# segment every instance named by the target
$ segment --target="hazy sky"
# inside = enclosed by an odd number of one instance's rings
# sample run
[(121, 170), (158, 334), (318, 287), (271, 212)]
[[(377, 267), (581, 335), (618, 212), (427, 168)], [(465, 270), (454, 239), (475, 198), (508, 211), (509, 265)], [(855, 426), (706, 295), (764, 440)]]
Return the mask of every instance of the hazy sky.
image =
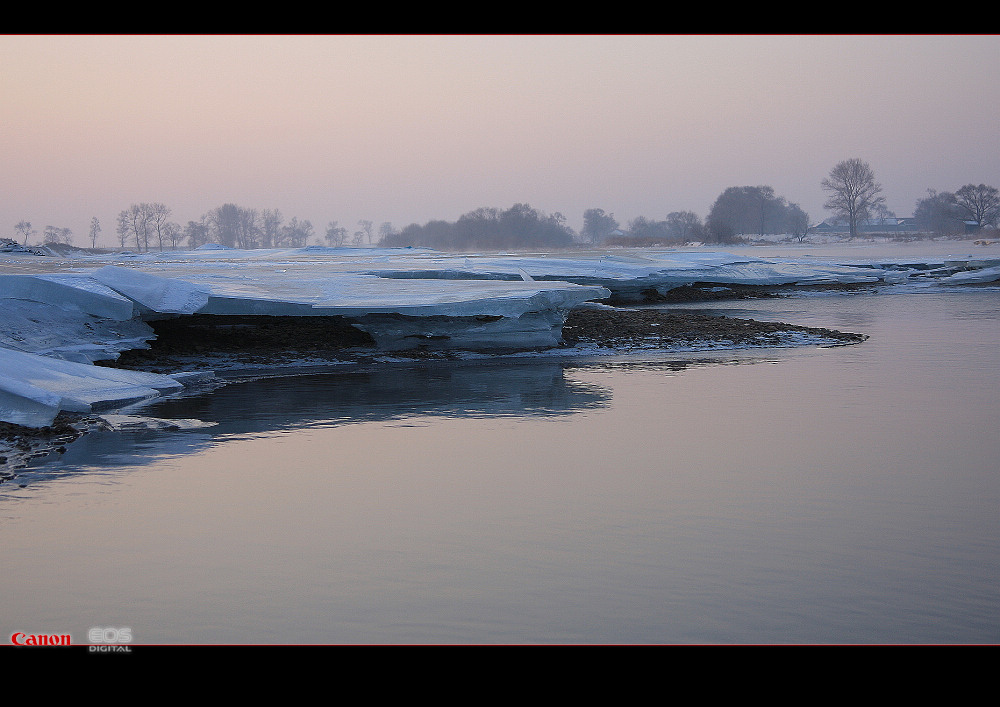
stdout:
[(76, 245), (86, 245), (90, 217), (99, 218), (105, 244), (113, 243), (116, 214), (136, 202), (163, 202), (181, 225), (224, 203), (280, 210), (286, 218), (309, 219), (320, 237), (332, 219), (353, 231), (360, 219), (404, 225), (457, 217), (480, 206), (507, 208), (521, 201), (547, 213), (560, 212), (579, 231), (584, 210), (596, 207), (613, 213), (622, 224), (639, 215), (662, 220), (671, 211), (691, 210), (704, 219), (717, 196), (728, 186), (767, 185), (804, 209), (815, 223), (827, 217), (820, 182), (838, 161), (857, 157), (869, 162), (883, 186), (889, 209), (905, 217), (929, 188), (950, 192), (969, 182), (1000, 186), (1000, 36), (56, 36), (0, 35), (0, 235), (14, 237), (14, 223), (27, 219), (40, 234), (46, 225), (72, 228)]

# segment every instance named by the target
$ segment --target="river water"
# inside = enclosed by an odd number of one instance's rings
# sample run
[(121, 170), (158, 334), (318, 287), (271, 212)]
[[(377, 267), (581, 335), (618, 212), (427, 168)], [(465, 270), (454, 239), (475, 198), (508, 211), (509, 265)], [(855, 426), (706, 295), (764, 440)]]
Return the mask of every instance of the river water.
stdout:
[(10, 632), (71, 634), (81, 644), (92, 627), (128, 627), (136, 644), (497, 643), (1000, 643), (1000, 403), (1000, 287), (945, 288), (898, 286), (878, 290), (718, 303), (712, 312), (868, 333), (867, 342), (852, 346), (567, 360), (545, 359), (419, 365), (233, 384), (211, 394), (159, 402), (146, 413), (216, 424), (188, 430), (88, 434), (58, 459), (40, 461), (0, 488), (0, 627)]

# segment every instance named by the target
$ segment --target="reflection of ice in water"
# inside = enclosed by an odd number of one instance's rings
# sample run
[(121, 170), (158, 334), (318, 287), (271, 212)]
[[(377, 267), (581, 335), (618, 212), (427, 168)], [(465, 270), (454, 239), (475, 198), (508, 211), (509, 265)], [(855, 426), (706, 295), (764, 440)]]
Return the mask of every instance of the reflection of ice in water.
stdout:
[[(132, 465), (154, 461), (161, 455), (186, 455), (223, 439), (251, 436), (281, 431), (385, 421), (430, 420), (441, 418), (558, 418), (608, 408), (611, 392), (597, 380), (579, 380), (573, 371), (647, 368), (669, 374), (693, 367), (734, 362), (731, 355), (700, 354), (699, 358), (679, 359), (651, 356), (646, 359), (601, 357), (598, 362), (559, 363), (537, 359), (522, 361), (435, 362), (415, 365), (395, 364), (362, 372), (346, 372), (257, 378), (204, 393), (163, 399), (148, 404), (132, 415), (101, 414), (112, 431), (93, 431), (74, 442), (65, 453), (35, 461), (28, 470), (20, 470), (21, 480), (37, 481), (78, 472), (92, 465)], [(735, 361), (753, 362), (759, 358), (748, 355)]]
[[(232, 384), (210, 393), (161, 400), (144, 406), (140, 414), (103, 416), (116, 428), (114, 433), (92, 433), (74, 443), (65, 455), (34, 467), (46, 466), (44, 474), (59, 473), (95, 463), (107, 464), (111, 454), (125, 454), (139, 437), (145, 442), (139, 457), (145, 454), (188, 453), (219, 438), (272, 432), (277, 430), (423, 417), (500, 417), (563, 416), (608, 405), (608, 392), (600, 386), (566, 379), (563, 365), (545, 362), (517, 363), (507, 361), (503, 364), (443, 362), (411, 366), (397, 364), (370, 371), (266, 378)], [(126, 458), (125, 463), (134, 464), (139, 460)]]

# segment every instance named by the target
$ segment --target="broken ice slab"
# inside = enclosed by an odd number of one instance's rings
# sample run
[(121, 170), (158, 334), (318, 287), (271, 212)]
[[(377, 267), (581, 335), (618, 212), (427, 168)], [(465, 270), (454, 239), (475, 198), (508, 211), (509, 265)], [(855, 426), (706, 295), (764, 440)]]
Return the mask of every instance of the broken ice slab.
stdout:
[[(30, 427), (43, 427), (51, 425), (61, 408), (62, 399), (60, 395), (0, 373), (0, 421)], [(0, 349), (0, 359), (6, 358), (6, 353)]]
[(119, 293), (137, 304), (148, 313), (175, 314), (190, 314), (198, 311), (208, 302), (208, 295), (203, 289), (182, 280), (153, 276), (131, 268), (118, 267), (109, 265), (92, 273), (93, 279)]
[(134, 312), (132, 301), (118, 292), (90, 277), (73, 274), (7, 274), (0, 277), (0, 307), (6, 306), (1, 300), (14, 300), (40, 302), (98, 317), (120, 321), (132, 319)]
[(982, 284), (1000, 281), (1000, 266), (994, 266), (960, 271), (943, 278), (939, 280), (940, 284), (949, 285), (972, 284)]
[(0, 420), (17, 424), (35, 427), (50, 425), (60, 411), (84, 413), (121, 407), (165, 394), (180, 391), (185, 385), (170, 376), (143, 372), (107, 368), (5, 349), (0, 349)]
[(122, 351), (148, 348), (148, 341), (156, 337), (150, 325), (137, 318), (122, 320), (91, 315), (64, 305), (27, 300), (0, 298), (0, 349), (4, 348), (85, 363), (116, 359)]

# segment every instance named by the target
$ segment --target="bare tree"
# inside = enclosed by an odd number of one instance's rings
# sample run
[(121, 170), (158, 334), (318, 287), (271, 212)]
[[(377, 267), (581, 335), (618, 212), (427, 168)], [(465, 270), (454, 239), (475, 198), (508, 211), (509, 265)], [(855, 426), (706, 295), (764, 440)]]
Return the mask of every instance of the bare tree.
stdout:
[(727, 242), (736, 240), (739, 235), (756, 234), (761, 235), (782, 232), (785, 228), (785, 220), (787, 205), (785, 198), (776, 195), (773, 187), (765, 185), (753, 186), (728, 187), (716, 200), (710, 210), (705, 222), (706, 232), (716, 242)]
[(178, 245), (181, 243), (185, 235), (184, 231), (178, 223), (174, 222), (168, 222), (164, 225), (163, 230), (164, 236), (169, 243), (172, 250), (176, 250)]
[(847, 221), (852, 239), (857, 236), (858, 223), (884, 208), (885, 202), (881, 185), (876, 181), (874, 173), (868, 163), (856, 158), (841, 162), (832, 169), (828, 177), (821, 182), (822, 189), (828, 193), (829, 197), (824, 207), (831, 210), (837, 215)]
[(145, 203), (130, 206), (129, 215), (132, 232), (135, 238), (138, 251), (149, 250), (149, 211), (146, 207)]
[(149, 249), (149, 239), (151, 227), (151, 212), (150, 205), (145, 203), (131, 205), (127, 210), (119, 212), (118, 231), (122, 247), (124, 247), (129, 238), (135, 238), (136, 247), (139, 252)]
[(584, 241), (588, 243), (599, 243), (609, 236), (613, 232), (619, 228), (619, 224), (611, 213), (606, 213), (603, 209), (595, 208), (585, 210), (584, 215), (584, 224), (581, 234)]
[(968, 184), (955, 191), (956, 206), (963, 217), (976, 223), (978, 231), (987, 225), (995, 224), (1000, 214), (1000, 192), (997, 188), (983, 184), (976, 185)]
[(156, 234), (159, 246), (159, 250), (163, 252), (165, 239), (170, 240), (173, 228), (177, 224), (171, 224), (167, 220), (172, 212), (167, 206), (161, 203), (141, 204), (147, 211), (147, 217), (150, 229)]
[(280, 235), (283, 218), (280, 211), (276, 209), (266, 209), (261, 212), (260, 219), (260, 228), (261, 246), (265, 248), (271, 248), (276, 246), (280, 240)]
[(384, 240), (391, 239), (396, 234), (396, 230), (391, 222), (383, 222), (379, 227), (379, 244)]
[(809, 229), (809, 218), (807, 213), (803, 211), (799, 205), (795, 203), (789, 203), (786, 212), (786, 227), (789, 233), (801, 243), (805, 240)]
[(23, 220), (15, 224), (15, 230), (23, 239), (23, 245), (27, 245), (30, 237), (36, 233), (30, 222)]
[[(209, 241), (233, 248), (250, 249), (259, 247), (264, 238), (265, 218), (264, 214), (255, 209), (242, 207), (232, 203), (226, 203), (204, 214), (201, 220), (207, 228)], [(273, 221), (275, 214), (280, 224), (280, 214), (267, 212), (267, 227), (274, 230), (276, 225)], [(270, 238), (275, 239), (275, 233), (271, 232)]]
[(118, 237), (121, 249), (124, 249), (130, 234), (130, 227), (129, 212), (126, 210), (119, 213), (116, 225), (116, 233)]
[(89, 229), (89, 234), (92, 244), (91, 248), (96, 248), (97, 239), (102, 229), (97, 218), (98, 217), (92, 217)]
[(151, 203), (143, 202), (138, 204), (133, 204), (119, 214), (117, 228), (120, 243), (123, 248), (130, 238), (135, 240), (137, 251), (149, 250), (151, 236), (155, 236), (158, 242), (159, 250), (163, 250), (165, 240), (170, 241), (172, 237), (171, 233), (174, 228), (180, 228), (175, 224), (171, 224), (167, 221), (172, 211), (162, 203)]
[(950, 236), (960, 233), (963, 229), (960, 215), (957, 206), (955, 194), (948, 192), (939, 193), (932, 189), (928, 189), (928, 196), (917, 201), (914, 210), (914, 219), (918, 228), (931, 233)]
[(309, 240), (313, 234), (313, 226), (309, 220), (305, 220), (299, 221), (298, 217), (292, 217), (292, 219), (281, 228), (281, 236), (280, 241), (281, 245), (294, 248), (301, 248), (308, 244)]
[(240, 208), (238, 213), (237, 228), (237, 247), (244, 249), (251, 249), (259, 247), (260, 237), (260, 214), (256, 209), (248, 208)]
[(347, 234), (347, 229), (339, 225), (337, 221), (330, 221), (326, 229), (325, 238), (329, 246), (334, 247), (343, 246), (346, 240)]
[(212, 242), (229, 247), (237, 247), (239, 224), (239, 212), (241, 207), (231, 203), (227, 203), (213, 209), (204, 215), (202, 219), (208, 229), (208, 237)]
[(51, 226), (46, 226), (43, 233), (43, 243), (66, 244), (68, 245), (72, 243), (72, 233), (71, 229)]
[(209, 228), (204, 217), (199, 221), (189, 221), (183, 230), (182, 236), (188, 240), (188, 247), (192, 249), (196, 249), (208, 242), (209, 234)]
[(371, 244), (373, 239), (374, 225), (372, 221), (368, 220), (358, 220), (359, 230), (354, 233), (354, 246), (360, 246), (364, 243)]
[(701, 221), (695, 213), (690, 211), (679, 211), (669, 213), (666, 218), (666, 223), (671, 234), (677, 241), (682, 243), (690, 241), (701, 230), (702, 226)]

